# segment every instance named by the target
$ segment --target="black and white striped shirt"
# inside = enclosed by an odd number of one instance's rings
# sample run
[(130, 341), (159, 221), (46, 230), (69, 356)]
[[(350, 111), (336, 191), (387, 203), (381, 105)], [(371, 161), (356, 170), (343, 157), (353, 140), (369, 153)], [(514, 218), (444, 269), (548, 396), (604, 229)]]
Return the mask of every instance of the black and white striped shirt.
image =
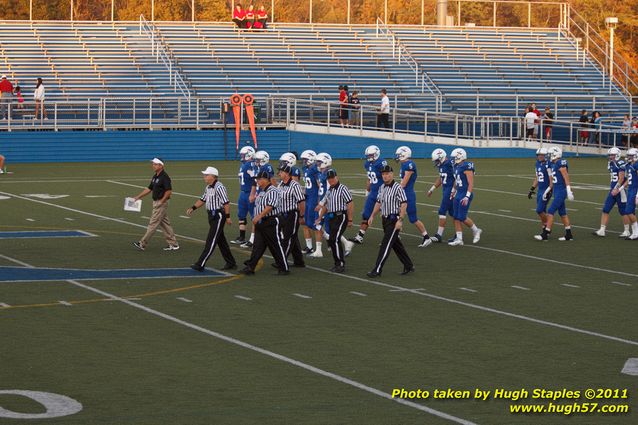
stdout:
[(226, 188), (221, 182), (217, 181), (214, 183), (206, 187), (203, 194), (200, 199), (200, 200), (206, 204), (206, 209), (209, 211), (221, 210), (224, 206), (229, 203), (229, 200)]
[(298, 210), (298, 204), (306, 199), (302, 188), (300, 184), (295, 180), (291, 179), (287, 184), (282, 181), (279, 186), (279, 189), (281, 193), (281, 206), (278, 213), (284, 213), (292, 211)]
[(348, 188), (344, 185), (339, 182), (334, 186), (329, 187), (328, 191), (324, 200), (326, 207), (328, 213), (340, 212), (341, 211), (346, 211), (349, 203), (352, 202), (352, 197)]
[(404, 190), (400, 183), (393, 181), (390, 185), (384, 184), (380, 187), (377, 200), (381, 205), (381, 214), (384, 218), (390, 215), (399, 215), (402, 204), (407, 202), (407, 198)]
[(255, 202), (255, 206), (254, 215), (256, 216), (260, 214), (270, 205), (273, 209), (264, 217), (270, 217), (279, 214), (279, 210), (281, 205), (281, 192), (274, 186), (268, 185), (266, 189), (259, 192), (256, 198)]

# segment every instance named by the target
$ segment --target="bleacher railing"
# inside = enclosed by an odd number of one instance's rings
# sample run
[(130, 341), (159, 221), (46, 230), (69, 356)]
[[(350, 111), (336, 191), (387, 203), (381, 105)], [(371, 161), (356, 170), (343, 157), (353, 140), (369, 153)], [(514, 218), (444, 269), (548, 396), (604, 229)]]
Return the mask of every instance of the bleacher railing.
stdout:
[(438, 96), (442, 96), (441, 92), (434, 82), (423, 68), (414, 58), (408, 49), (400, 41), (394, 32), (386, 25), (382, 19), (378, 17), (376, 23), (376, 37), (383, 36), (392, 44), (392, 56), (397, 59), (399, 64), (401, 64), (402, 58), (415, 74), (415, 85), (421, 88), (421, 93), (425, 93), (426, 88), (432, 95)]
[(174, 61), (169, 53), (167, 48), (162, 39), (158, 28), (152, 23), (146, 20), (143, 15), (140, 15), (139, 22), (139, 31), (140, 35), (145, 34), (149, 39), (151, 43), (151, 54), (155, 57), (157, 62), (163, 62), (169, 73), (169, 84), (172, 86), (175, 93), (179, 92), (188, 100), (189, 114), (191, 113), (190, 109), (191, 103), (191, 92)]
[[(522, 147), (528, 142), (549, 143), (559, 143), (568, 146), (577, 153), (581, 147), (597, 148), (601, 151), (611, 146), (623, 146), (624, 136), (635, 134), (638, 138), (638, 130), (611, 124), (583, 124), (575, 120), (539, 120), (535, 127), (535, 138), (525, 138), (526, 123), (523, 117), (514, 117), (470, 115), (397, 108), (391, 109), (388, 128), (382, 128), (377, 121), (379, 108), (363, 105), (356, 109), (349, 109), (349, 122), (343, 127), (340, 122), (340, 106), (338, 102), (311, 101), (296, 98), (272, 97), (269, 101), (269, 123), (280, 124), (291, 130), (297, 130), (305, 126), (323, 127), (325, 132), (341, 132), (346, 134), (406, 140), (404, 136), (409, 136), (411, 141), (433, 142), (432, 136), (451, 138), (457, 143), (463, 140), (476, 147), (494, 146), (503, 147)], [(581, 131), (587, 131), (588, 135), (585, 144), (581, 140)], [(545, 136), (547, 127), (551, 128), (550, 137)]]

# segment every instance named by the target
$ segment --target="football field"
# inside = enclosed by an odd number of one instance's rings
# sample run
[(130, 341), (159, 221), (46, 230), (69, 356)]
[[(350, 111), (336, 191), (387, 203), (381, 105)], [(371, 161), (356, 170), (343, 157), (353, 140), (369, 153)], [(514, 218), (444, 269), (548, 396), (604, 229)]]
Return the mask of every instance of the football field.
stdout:
[[(278, 276), (266, 257), (254, 277), (218, 271), (224, 262), (216, 251), (204, 276), (187, 268), (199, 257), (208, 228), (204, 211), (184, 214), (205, 187), (199, 170), (216, 165), (233, 201), (238, 195), (237, 162), (167, 162), (166, 169), (174, 182), (169, 214), (182, 249), (165, 253), (163, 235), (157, 233), (144, 253), (131, 246), (144, 234), (150, 213), (150, 197), (144, 198), (141, 214), (123, 211), (124, 197), (137, 195), (153, 174), (149, 163), (81, 164), (10, 164), (11, 175), (0, 175), (0, 423), (5, 424), (334, 424), (623, 424), (638, 423), (637, 404), (638, 358), (638, 292), (637, 243), (617, 238), (623, 227), (617, 212), (612, 211), (606, 239), (590, 234), (599, 227), (601, 206), (609, 186), (606, 158), (568, 158), (575, 200), (567, 203), (575, 240), (559, 243), (563, 230), (559, 220), (548, 243), (533, 240), (541, 227), (527, 194), (533, 180), (534, 159), (476, 159), (475, 196), (470, 215), (483, 231), (481, 242), (472, 246), (470, 230), (465, 229), (465, 247), (435, 244), (423, 249), (416, 228), (405, 221), (403, 237), (417, 272), (400, 277), (401, 264), (392, 253), (380, 278), (368, 279), (382, 236), (379, 218), (347, 259), (345, 275), (331, 273), (332, 258), (324, 243), (324, 259), (308, 259), (306, 269), (292, 269), (290, 276)], [(417, 160), (419, 215), (431, 234), (435, 233), (441, 190), (428, 199), (425, 194), (437, 176), (430, 160)], [(363, 161), (335, 161), (341, 180), (355, 192), (355, 225), (346, 235), (355, 236), (365, 192)], [(581, 413), (511, 413), (511, 406), (550, 406), (559, 410), (576, 404)], [(392, 398), (393, 390), (428, 392), (428, 398)], [(512, 402), (496, 390), (524, 390), (530, 395)], [(233, 225), (225, 228), (228, 240), (238, 235), (235, 205), (231, 206)], [(250, 252), (233, 245), (233, 253), (240, 265)], [(19, 390), (51, 394), (42, 402)], [(491, 391), (484, 401), (475, 399), (476, 390)], [(453, 225), (449, 219), (444, 239), (452, 237)], [(534, 399), (535, 388), (546, 395)], [(602, 413), (610, 407), (620, 413)]]

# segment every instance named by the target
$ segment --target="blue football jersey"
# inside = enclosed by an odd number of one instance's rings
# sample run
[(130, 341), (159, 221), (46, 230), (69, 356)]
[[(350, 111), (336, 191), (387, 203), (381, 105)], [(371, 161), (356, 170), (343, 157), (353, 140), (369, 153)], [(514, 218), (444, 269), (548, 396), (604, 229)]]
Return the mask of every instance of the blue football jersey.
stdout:
[(447, 159), (438, 167), (441, 180), (441, 185), (444, 191), (448, 191), (452, 189), (454, 182), (455, 177), (454, 174), (454, 168), (452, 162), (448, 159)]
[(631, 164), (627, 163), (625, 166), (625, 177), (627, 180), (628, 190), (632, 191), (637, 189), (638, 185), (638, 164)]
[(252, 187), (254, 184), (254, 179), (256, 175), (257, 170), (252, 161), (243, 161), (241, 164), (238, 175), (239, 176), (240, 190), (243, 192), (250, 192)]
[(417, 169), (415, 163), (411, 160), (401, 163), (400, 174), (401, 179), (403, 179), (406, 173), (411, 171), (412, 173), (409, 178), (405, 187), (405, 191), (414, 191), (414, 186), (417, 179)]
[(568, 164), (567, 160), (561, 159), (552, 164), (552, 175), (554, 186), (554, 190), (566, 190), (566, 183), (560, 169), (564, 168), (568, 171)]
[(471, 162), (463, 162), (454, 167), (454, 171), (456, 187), (458, 197), (464, 197), (467, 191), (468, 187), (468, 179), (465, 173), (467, 171), (475, 172), (474, 164)]
[(270, 178), (273, 178), (275, 174), (272, 165), (269, 163), (266, 164), (259, 167), (258, 168), (258, 173), (264, 171), (268, 172)]
[(610, 173), (610, 189), (614, 189), (617, 184), (623, 185), (624, 181), (619, 181), (619, 172), (625, 172), (625, 168), (626, 164), (622, 159), (618, 161), (610, 161), (608, 164), (608, 169)]
[(301, 178), (301, 172), (299, 168), (295, 166), (293, 166), (291, 170), (292, 171), (291, 176), (294, 177)]
[(316, 199), (319, 197), (319, 193), (318, 178), (320, 174), (315, 163), (309, 167), (304, 167), (304, 178), (305, 190), (306, 198), (311, 199)]
[(370, 162), (365, 160), (364, 167), (367, 173), (368, 179), (370, 183), (370, 192), (376, 193), (383, 183), (381, 169), (387, 165), (387, 161), (381, 158), (379, 158), (375, 161)]
[(318, 179), (317, 179), (319, 184), (318, 191), (318, 196), (321, 200), (323, 198), (327, 192), (328, 188), (327, 175), (328, 168), (323, 172), (319, 172), (318, 175)]
[(547, 161), (542, 161), (537, 160), (535, 167), (536, 176), (538, 184), (538, 191), (543, 192), (547, 189), (550, 183), (549, 179), (551, 171), (551, 164)]

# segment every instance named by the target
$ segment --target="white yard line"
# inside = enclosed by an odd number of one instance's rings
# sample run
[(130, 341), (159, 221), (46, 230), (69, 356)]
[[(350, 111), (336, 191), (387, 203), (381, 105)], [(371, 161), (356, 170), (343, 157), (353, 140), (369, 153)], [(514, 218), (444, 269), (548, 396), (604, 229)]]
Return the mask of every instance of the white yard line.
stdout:
[[(577, 328), (527, 316), (469, 303), (458, 300), (418, 291), (386, 283), (344, 274), (334, 273), (324, 269), (307, 265), (305, 268), (328, 274), (391, 289), (402, 289), (417, 295), (495, 314), (569, 331), (631, 345), (638, 346), (638, 341), (635, 341)], [(606, 273), (638, 278), (638, 274), (600, 268), (535, 256), (509, 251), (468, 244), (465, 247), (506, 254), (538, 261), (545, 263), (551, 263)], [(40, 200), (28, 198), (0, 191), (0, 194), (17, 197), (17, 198), (94, 217), (142, 228), (147, 228), (145, 226), (120, 219), (112, 218), (55, 204)], [(201, 239), (180, 235), (176, 235), (182, 239), (195, 241), (203, 243)], [(421, 239), (420, 235), (406, 233), (403, 235)], [(10, 257), (0, 255), (0, 257), (7, 259)], [(381, 230), (375, 226), (370, 229)]]
[(367, 295), (367, 294), (360, 292), (354, 291), (350, 291), (351, 294), (356, 295), (362, 297), (366, 297)]
[(72, 304), (66, 301), (62, 300), (60, 300), (59, 303), (66, 306), (72, 306)]
[(571, 284), (567, 284), (564, 283), (560, 285), (562, 286), (572, 288), (580, 288), (580, 286)]
[(191, 300), (187, 298), (181, 297), (177, 297), (177, 300), (179, 300), (186, 303), (192, 303), (192, 300)]
[(632, 284), (616, 281), (612, 281), (611, 283), (616, 285), (629, 287), (633, 285)]
[(512, 285), (511, 287), (515, 289), (523, 290), (527, 291), (531, 291), (531, 289), (529, 288), (517, 285)]
[(4, 308), (9, 307), (10, 307), (10, 305), (5, 303), (0, 303), (0, 307)]
[(465, 291), (475, 293), (479, 292), (478, 291), (474, 289), (462, 287), (461, 287), (458, 289)]
[(252, 298), (240, 295), (236, 295), (233, 297), (243, 300), (248, 301), (252, 301)]
[(298, 293), (294, 293), (291, 295), (304, 299), (311, 299), (312, 297), (310, 296)]

